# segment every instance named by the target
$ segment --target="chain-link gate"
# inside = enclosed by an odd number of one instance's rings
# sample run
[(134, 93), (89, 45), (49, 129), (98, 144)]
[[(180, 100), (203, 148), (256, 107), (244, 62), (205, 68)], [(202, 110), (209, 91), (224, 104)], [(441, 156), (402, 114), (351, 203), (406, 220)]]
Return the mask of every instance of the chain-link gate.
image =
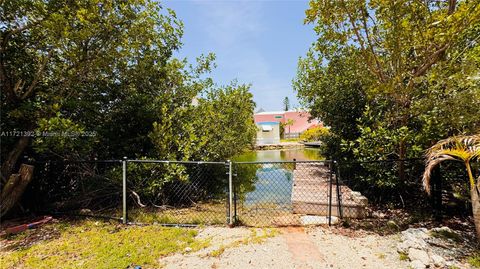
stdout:
[(332, 212), (332, 203), (336, 203), (335, 194), (333, 187), (333, 174), (330, 168), (332, 161), (284, 161), (282, 162), (234, 162), (234, 209), (237, 223), (249, 226), (280, 226), (329, 223)]

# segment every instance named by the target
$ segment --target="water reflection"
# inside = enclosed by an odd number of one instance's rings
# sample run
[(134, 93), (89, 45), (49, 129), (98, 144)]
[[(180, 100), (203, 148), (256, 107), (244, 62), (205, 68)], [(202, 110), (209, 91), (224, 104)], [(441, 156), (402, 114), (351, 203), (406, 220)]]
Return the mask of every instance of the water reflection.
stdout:
[(266, 163), (254, 163), (236, 164), (235, 169), (237, 176), (235, 180), (237, 199), (245, 206), (259, 205), (259, 204), (272, 206), (270, 205), (284, 206), (290, 204), (293, 180), (293, 175), (294, 163), (267, 163), (274, 161), (291, 161), (295, 159), (299, 161), (320, 160), (324, 159), (320, 154), (319, 149), (300, 149), (278, 150), (270, 150), (254, 151), (243, 154), (234, 159), (237, 162), (268, 162)]
[(292, 170), (276, 167), (271, 164), (265, 164), (258, 168), (255, 175), (256, 181), (255, 180), (253, 191), (246, 194), (244, 203), (246, 205), (250, 205), (258, 203), (267, 204), (287, 204), (290, 200), (292, 189)]
[(291, 161), (295, 159), (299, 161), (318, 160), (322, 160), (325, 158), (321, 156), (319, 149), (309, 148), (300, 148), (298, 149), (270, 150), (265, 150), (251, 151), (238, 156), (234, 158), (233, 157), (234, 161), (262, 161), (266, 162), (275, 161)]

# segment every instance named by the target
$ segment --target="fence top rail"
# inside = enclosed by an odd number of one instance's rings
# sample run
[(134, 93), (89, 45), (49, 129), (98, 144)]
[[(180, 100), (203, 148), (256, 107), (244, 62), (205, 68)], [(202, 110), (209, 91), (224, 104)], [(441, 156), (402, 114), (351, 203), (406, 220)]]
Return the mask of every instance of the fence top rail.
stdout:
[(402, 162), (406, 162), (421, 161), (426, 160), (423, 158), (409, 158), (405, 159), (397, 159), (379, 160), (375, 160), (357, 161), (338, 161), (336, 162), (340, 165), (353, 164), (375, 163), (387, 163)]
[(167, 163), (184, 164), (225, 164), (228, 162), (223, 162), (203, 161), (187, 161), (167, 160), (146, 160), (130, 159), (125, 160), (128, 162), (137, 163), (162, 163), (169, 164)]
[[(189, 161), (167, 160), (143, 159), (119, 159), (117, 160), (36, 160), (31, 163), (121, 163), (124, 161), (134, 163), (162, 163), (169, 164), (167, 163), (182, 164), (228, 164), (230, 160), (222, 161)], [(335, 163), (335, 161), (329, 160), (285, 160), (281, 161), (231, 161), (232, 164), (271, 164), (294, 163), (321, 163), (326, 164)]]
[(120, 163), (123, 161), (121, 160), (34, 160), (32, 161), (28, 161), (28, 163), (33, 163), (31, 164), (39, 163), (37, 164), (46, 163), (44, 164), (49, 163)]
[(237, 162), (233, 162), (233, 164), (273, 164), (292, 163), (312, 163), (329, 164), (334, 162), (335, 161), (327, 160), (317, 160), (301, 161), (294, 160), (290, 161), (251, 161)]

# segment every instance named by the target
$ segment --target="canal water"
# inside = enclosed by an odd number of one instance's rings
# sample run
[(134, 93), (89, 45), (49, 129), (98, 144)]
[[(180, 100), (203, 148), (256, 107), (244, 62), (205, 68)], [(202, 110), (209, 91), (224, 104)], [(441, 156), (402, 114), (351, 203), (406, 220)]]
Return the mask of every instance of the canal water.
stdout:
[(234, 158), (234, 161), (241, 162), (267, 162), (261, 163), (236, 164), (237, 179), (241, 180), (238, 185), (240, 186), (240, 198), (246, 206), (258, 205), (260, 204), (265, 205), (288, 206), (290, 203), (293, 180), (293, 170), (294, 164), (290, 163), (267, 163), (274, 161), (293, 161), (294, 159), (298, 161), (305, 161), (324, 160), (318, 149), (302, 148), (298, 149), (270, 150), (262, 150), (249, 152)]
[(249, 162), (256, 161), (260, 162), (283, 161), (292, 161), (294, 158), (298, 161), (305, 161), (324, 160), (324, 157), (321, 156), (319, 149), (315, 148), (296, 148), (294, 149), (268, 150), (263, 150), (251, 151), (238, 156), (234, 158), (234, 161), (241, 162)]

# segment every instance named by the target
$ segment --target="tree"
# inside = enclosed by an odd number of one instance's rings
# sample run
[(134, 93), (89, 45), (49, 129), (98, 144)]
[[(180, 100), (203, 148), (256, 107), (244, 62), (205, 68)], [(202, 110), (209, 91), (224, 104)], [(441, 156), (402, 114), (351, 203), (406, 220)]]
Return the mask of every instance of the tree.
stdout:
[[(186, 59), (173, 58), (174, 51), (180, 49), (183, 25), (172, 10), (164, 9), (158, 1), (144, 0), (108, 1), (49, 1), (29, 0), (24, 1), (3, 1), (0, 5), (0, 73), (2, 120), (1, 174), (1, 185), (5, 187), (10, 178), (21, 179), (15, 172), (23, 161), (23, 156), (33, 159), (118, 159), (124, 156), (132, 157), (169, 158), (189, 159), (200, 156), (198, 148), (205, 149), (198, 128), (203, 120), (194, 114), (205, 109), (208, 105), (194, 106), (192, 100), (207, 93), (220, 92), (221, 87), (214, 84), (207, 74), (214, 66), (214, 53), (198, 57), (196, 65), (189, 64)], [(251, 98), (247, 86), (231, 85), (236, 90), (226, 91), (225, 97), (218, 94), (211, 97), (211, 103), (236, 96), (246, 104), (241, 106), (231, 101), (243, 118), (250, 113)], [(253, 138), (248, 121), (241, 121), (229, 134), (228, 139), (235, 135), (244, 136), (237, 144), (234, 151), (222, 151), (228, 155), (248, 146)], [(233, 110), (226, 111), (224, 107), (219, 107), (225, 110), (210, 110), (209, 118), (220, 117), (220, 112), (234, 120)], [(164, 132), (165, 151), (159, 146), (156, 133)], [(221, 142), (228, 137), (220, 134), (215, 138)], [(43, 136), (42, 133), (57, 133), (52, 136)], [(47, 185), (56, 183), (46, 179)], [(212, 126), (201, 126), (207, 129)]]
[(433, 146), (426, 151), (426, 165), (423, 177), (423, 185), (427, 193), (430, 193), (430, 185), (431, 173), (436, 166), (442, 162), (450, 160), (464, 162), (467, 171), (470, 189), (472, 207), (477, 236), (477, 237), (480, 242), (480, 176), (476, 181), (473, 175), (471, 164), (476, 161), (480, 161), (480, 135), (465, 136), (456, 136), (443, 140), (439, 141)]
[[(0, 71), (2, 114), (2, 131), (19, 131), (17, 135), (3, 136), (2, 141), (2, 151), (1, 184), (5, 185), (18, 165), (19, 160), (34, 142), (45, 145), (45, 140), (55, 140), (63, 143), (49, 143), (58, 147), (48, 149), (57, 156), (67, 152), (58, 152), (61, 145), (66, 145), (75, 140), (83, 140), (79, 137), (71, 138), (60, 135), (51, 138), (35, 137), (30, 135), (33, 131), (85, 130), (89, 127), (96, 126), (111, 114), (122, 102), (133, 94), (143, 95), (153, 88), (148, 85), (149, 81), (141, 77), (147, 75), (143, 71), (155, 69), (158, 77), (162, 77), (161, 70), (175, 49), (179, 49), (182, 32), (182, 25), (173, 11), (165, 10), (157, 3), (148, 0), (142, 1), (92, 1), (82, 2), (60, 1), (3, 1), (0, 7), (1, 12), (0, 53)], [(79, 155), (74, 152), (69, 152), (69, 156)], [(88, 146), (83, 146), (84, 152), (88, 152)]]
[[(439, 138), (458, 133), (475, 131), (479, 126), (478, 110), (472, 109), (480, 100), (478, 93), (479, 81), (476, 77), (480, 67), (472, 59), (478, 59), (478, 29), (480, 21), (480, 4), (476, 1), (366, 1), (360, 0), (342, 1), (312, 0), (306, 14), (306, 23), (314, 23), (318, 38), (306, 58), (300, 60), (296, 86), (300, 99), (311, 105), (312, 111), (326, 109), (331, 112), (327, 105), (315, 106), (323, 101), (337, 109), (342, 97), (338, 87), (332, 88), (338, 95), (330, 93), (319, 80), (324, 79), (332, 83), (345, 86), (355, 96), (365, 96), (363, 105), (361, 100), (353, 103), (356, 107), (351, 119), (355, 121), (352, 136), (346, 138), (332, 126), (332, 133), (339, 136), (346, 146), (344, 150), (356, 149), (355, 158), (372, 158), (378, 153), (377, 159), (403, 159), (415, 156)], [(401, 163), (398, 171), (400, 180), (404, 180), (405, 167)], [(447, 114), (448, 109), (455, 112), (455, 116), (440, 117), (439, 112)], [(346, 115), (342, 110), (334, 112), (333, 116)], [(336, 68), (340, 73), (325, 72)], [(434, 126), (446, 126), (443, 130)], [(461, 122), (452, 120), (461, 117)]]
[(295, 121), (292, 119), (288, 119), (284, 122), (280, 122), (280, 133), (281, 137), (286, 138), (286, 132), (285, 128), (288, 127), (288, 133), (290, 136), (290, 126), (292, 126), (293, 125)]
[[(198, 106), (187, 106), (172, 113), (166, 113), (166, 116), (160, 118), (154, 123), (154, 127), (150, 136), (154, 144), (157, 153), (156, 157), (161, 159), (184, 160), (223, 161), (253, 146), (254, 139), (256, 134), (256, 126), (253, 120), (253, 111), (255, 106), (252, 95), (249, 91), (249, 85), (239, 85), (234, 82), (227, 86), (206, 90), (198, 100)], [(177, 126), (177, 128), (172, 128), (168, 126)]]
[(289, 98), (287, 97), (285, 97), (283, 101), (284, 109), (284, 111), (288, 111), (290, 107)]
[[(37, 128), (39, 119), (47, 119), (56, 115), (58, 111), (68, 113), (81, 113), (87, 97), (97, 101), (90, 105), (109, 109), (101, 102), (107, 98), (111, 107), (126, 97), (141, 82), (135, 75), (150, 65), (163, 66), (174, 50), (180, 47), (181, 25), (172, 11), (165, 12), (160, 5), (147, 1), (115, 2), (95, 1), (73, 3), (68, 1), (45, 2), (41, 1), (2, 1), (2, 28), (0, 36), (0, 79), (2, 86), (2, 109), (5, 115), (2, 119), (2, 130), (33, 130)], [(23, 136), (17, 139), (10, 137), (3, 141), (2, 150), (2, 179), (3, 183), (9, 177), (19, 157), (30, 143), (31, 137)], [(71, 100), (81, 100), (76, 103)], [(128, 82), (130, 90), (126, 88)]]
[(352, 152), (343, 150), (341, 147), (342, 141), (355, 141), (360, 135), (360, 131), (358, 125), (358, 120), (362, 117), (367, 105), (367, 100), (365, 89), (369, 84), (368, 75), (362, 69), (358, 70), (351, 62), (356, 58), (355, 51), (351, 51), (347, 50), (339, 53), (339, 55), (333, 58), (328, 65), (322, 65), (317, 58), (314, 50), (310, 50), (306, 58), (300, 60), (298, 66), (298, 71), (297, 76), (293, 83), (294, 87), (305, 106), (309, 108), (312, 116), (316, 118), (320, 118), (325, 125), (330, 127), (329, 134), (319, 137), (324, 145), (322, 154), (329, 159), (341, 160), (352, 157)]

